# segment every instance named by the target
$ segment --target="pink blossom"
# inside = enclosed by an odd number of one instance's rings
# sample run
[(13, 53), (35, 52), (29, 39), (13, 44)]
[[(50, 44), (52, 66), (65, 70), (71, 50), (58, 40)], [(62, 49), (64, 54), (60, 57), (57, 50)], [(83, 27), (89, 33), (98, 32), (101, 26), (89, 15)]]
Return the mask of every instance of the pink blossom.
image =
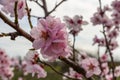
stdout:
[(37, 77), (40, 78), (45, 78), (47, 74), (46, 73), (42, 67), (40, 65), (36, 64), (27, 63), (27, 61), (25, 61), (22, 63), (23, 67), (24, 75), (26, 75), (30, 73), (32, 73), (32, 76), (36, 76), (34, 75), (37, 74)]
[(110, 73), (111, 74), (108, 74), (105, 76), (106, 80), (114, 80), (113, 77), (114, 76)]
[(108, 74), (109, 72), (109, 68), (108, 63), (103, 63), (101, 64), (102, 70), (102, 76), (104, 76)]
[(111, 39), (116, 38), (117, 38), (118, 34), (119, 36), (118, 30), (114, 29), (111, 31), (109, 31), (107, 36)]
[(120, 12), (120, 1), (118, 0), (114, 0), (111, 5), (113, 8), (114, 9), (119, 12)]
[[(79, 79), (77, 80), (82, 80), (82, 75), (78, 73), (71, 68), (69, 68), (69, 72), (64, 73), (64, 75), (69, 76), (70, 78)], [(68, 78), (64, 77), (62, 78), (65, 80)]]
[(0, 47), (0, 76), (2, 80), (4, 80), (11, 79), (13, 76), (14, 75), (11, 67), (11, 63), (10, 59), (6, 54), (6, 52), (2, 49)]
[(47, 74), (46, 73), (42, 67), (38, 64), (37, 65), (37, 61), (39, 57), (37, 51), (31, 50), (26, 54), (24, 61), (22, 63), (22, 68), (24, 72), (24, 75), (26, 75), (30, 73), (33, 75), (31, 76), (35, 76), (36, 73), (38, 78), (42, 78), (46, 77)]
[(93, 43), (94, 41), (93, 45), (97, 43), (99, 46), (105, 46), (106, 44), (106, 43), (104, 38), (99, 38), (95, 35), (94, 39), (93, 37)]
[(83, 25), (87, 25), (89, 23), (87, 21), (83, 21), (83, 17), (81, 16), (75, 15), (73, 18), (73, 19), (67, 16), (64, 16), (64, 21), (65, 21), (67, 25), (70, 30), (70, 33), (74, 34), (72, 35), (77, 35), (82, 29), (81, 25), (82, 26)]
[(23, 78), (21, 77), (19, 77), (18, 80), (23, 80)]
[(109, 45), (110, 49), (113, 50), (117, 48), (118, 46), (118, 42), (116, 40), (112, 40)]
[(27, 61), (29, 63), (33, 63), (33, 64), (37, 62), (35, 61), (37, 61), (39, 57), (39, 53), (37, 51), (33, 50), (29, 50), (24, 58), (26, 62)]
[(103, 62), (107, 62), (108, 60), (108, 54), (104, 54), (100, 57), (100, 61)]
[(95, 75), (99, 75), (101, 72), (101, 71), (99, 67), (99, 63), (98, 63), (97, 59), (93, 58), (85, 58), (87, 59), (83, 59), (81, 63), (82, 68), (85, 69), (86, 73), (86, 77), (88, 78), (95, 74)]
[(30, 31), (32, 37), (35, 39), (33, 43), (33, 47), (36, 49), (41, 49), (41, 52), (44, 58), (46, 58), (50, 60), (54, 60), (59, 57), (61, 56), (65, 56), (64, 57), (68, 55), (69, 51), (68, 42), (68, 34), (66, 30), (65, 25), (63, 22), (62, 24), (59, 18), (55, 18), (50, 16), (45, 19), (42, 19), (38, 20), (38, 22), (37, 27), (34, 27), (31, 32)]
[(14, 11), (15, 1), (18, 1), (17, 8), (17, 12), (19, 20), (20, 19), (22, 19), (26, 13), (26, 9), (25, 11), (26, 5), (25, 0), (0, 0), (0, 4), (3, 5), (2, 9), (5, 13), (9, 14), (7, 13), (10, 13), (10, 16), (13, 17), (15, 16)]
[(105, 26), (107, 30), (110, 30), (113, 25), (113, 21), (110, 19), (109, 18), (106, 14), (105, 15), (106, 8), (104, 12), (101, 12), (100, 8), (99, 10), (98, 8), (98, 12), (94, 13), (93, 17), (91, 19), (91, 23), (92, 21), (93, 25), (97, 25), (104, 24), (105, 25), (104, 28)]
[(115, 71), (114, 70), (115, 77), (120, 77), (120, 66), (116, 66)]

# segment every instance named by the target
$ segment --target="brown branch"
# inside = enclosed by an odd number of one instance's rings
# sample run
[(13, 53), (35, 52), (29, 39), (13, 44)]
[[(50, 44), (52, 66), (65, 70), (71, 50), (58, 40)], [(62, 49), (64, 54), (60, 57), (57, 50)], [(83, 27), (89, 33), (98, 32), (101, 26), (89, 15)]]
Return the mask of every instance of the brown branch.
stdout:
[(43, 4), (42, 6), (38, 1), (39, 0), (30, 0), (28, 1), (32, 1), (36, 3), (36, 4), (42, 8), (43, 8)]
[(31, 29), (33, 28), (32, 21), (31, 23), (31, 18), (30, 14), (31, 10), (28, 8), (27, 1), (26, 2), (26, 8), (28, 19), (29, 24)]
[(39, 60), (39, 62), (44, 63), (42, 64), (46, 65), (52, 69), (53, 71), (62, 76), (64, 76), (69, 79), (76, 80), (80, 80), (78, 79), (72, 78), (66, 75), (61, 72), (57, 71), (53, 66), (43, 61)]
[(63, 0), (61, 1), (57, 4), (55, 6), (52, 10), (48, 12), (48, 15), (55, 11), (63, 2), (67, 1), (68, 0)]
[(0, 39), (2, 37), (6, 37), (10, 36), (11, 38), (11, 40), (15, 40), (16, 37), (21, 36), (18, 32), (12, 32), (10, 33), (1, 33), (0, 35)]
[(45, 14), (45, 18), (49, 15), (48, 12), (49, 14), (47, 7), (47, 5), (46, 0), (41, 0), (43, 4), (43, 8), (42, 6), (43, 9)]
[(34, 40), (29, 34), (19, 27), (19, 25), (17, 25), (9, 19), (0, 11), (0, 17), (3, 21), (14, 29), (21, 35), (23, 36), (30, 41), (33, 42)]
[(15, 24), (18, 25), (18, 16), (17, 9), (18, 1), (15, 1), (14, 8), (15, 20)]

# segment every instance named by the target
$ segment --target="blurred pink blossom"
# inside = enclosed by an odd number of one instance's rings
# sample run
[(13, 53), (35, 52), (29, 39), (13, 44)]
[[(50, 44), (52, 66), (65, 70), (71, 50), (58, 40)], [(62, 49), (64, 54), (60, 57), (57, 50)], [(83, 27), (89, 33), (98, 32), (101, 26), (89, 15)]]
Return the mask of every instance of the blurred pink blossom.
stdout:
[[(82, 75), (78, 73), (71, 68), (69, 68), (69, 72), (64, 73), (64, 75), (69, 76), (70, 78), (79, 79), (77, 80), (82, 80)], [(62, 78), (65, 80), (68, 78), (64, 77)]]
[(11, 79), (13, 76), (14, 75), (13, 70), (11, 67), (11, 62), (10, 58), (9, 58), (4, 50), (0, 48), (0, 76), (2, 80), (4, 80)]
[(19, 20), (20, 19), (22, 19), (26, 13), (26, 9), (25, 11), (26, 5), (25, 0), (0, 0), (0, 4), (3, 6), (2, 9), (6, 14), (9, 14), (10, 12), (10, 16), (13, 17), (16, 15), (14, 13), (15, 1), (18, 1), (17, 8), (17, 12)]

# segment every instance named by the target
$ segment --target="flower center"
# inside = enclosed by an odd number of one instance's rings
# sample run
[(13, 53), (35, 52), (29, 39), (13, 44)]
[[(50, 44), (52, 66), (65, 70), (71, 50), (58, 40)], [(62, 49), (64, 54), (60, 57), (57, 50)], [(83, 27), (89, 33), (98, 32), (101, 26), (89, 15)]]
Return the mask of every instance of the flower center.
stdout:
[(42, 36), (41, 37), (45, 39), (46, 40), (47, 40), (49, 36), (47, 32), (42, 31)]

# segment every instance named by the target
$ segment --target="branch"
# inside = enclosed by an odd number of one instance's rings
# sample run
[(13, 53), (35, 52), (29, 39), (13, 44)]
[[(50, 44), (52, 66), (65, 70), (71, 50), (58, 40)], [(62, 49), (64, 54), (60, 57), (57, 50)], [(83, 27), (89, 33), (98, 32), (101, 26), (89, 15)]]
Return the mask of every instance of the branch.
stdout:
[(80, 80), (78, 79), (72, 78), (68, 76), (63, 74), (63, 73), (58, 71), (51, 65), (43, 61), (39, 60), (39, 61), (45, 65), (46, 65), (52, 69), (53, 71), (62, 76), (64, 76), (69, 79), (76, 80)]
[(48, 15), (55, 11), (63, 2), (68, 1), (66, 0), (62, 0), (62, 1), (55, 5), (55, 6), (52, 10), (48, 12)]
[(21, 35), (30, 41), (33, 42), (34, 40), (29, 34), (19, 27), (19, 25), (17, 25), (9, 19), (0, 11), (0, 17), (3, 21), (14, 29)]
[(0, 34), (0, 38), (3, 37), (5, 37), (10, 36), (11, 38), (11, 40), (15, 40), (16, 37), (21, 36), (18, 32), (12, 32), (10, 33), (2, 33)]
[(30, 11), (32, 11), (28, 8), (27, 1), (26, 2), (26, 9), (28, 17), (28, 20), (31, 30), (33, 27), (31, 20)]
[(18, 16), (17, 9), (18, 1), (15, 1), (14, 8), (15, 20), (15, 24), (18, 25)]
[(42, 7), (44, 11), (45, 15), (45, 19), (49, 14), (48, 13), (46, 0), (41, 0), (43, 4), (43, 7)]

